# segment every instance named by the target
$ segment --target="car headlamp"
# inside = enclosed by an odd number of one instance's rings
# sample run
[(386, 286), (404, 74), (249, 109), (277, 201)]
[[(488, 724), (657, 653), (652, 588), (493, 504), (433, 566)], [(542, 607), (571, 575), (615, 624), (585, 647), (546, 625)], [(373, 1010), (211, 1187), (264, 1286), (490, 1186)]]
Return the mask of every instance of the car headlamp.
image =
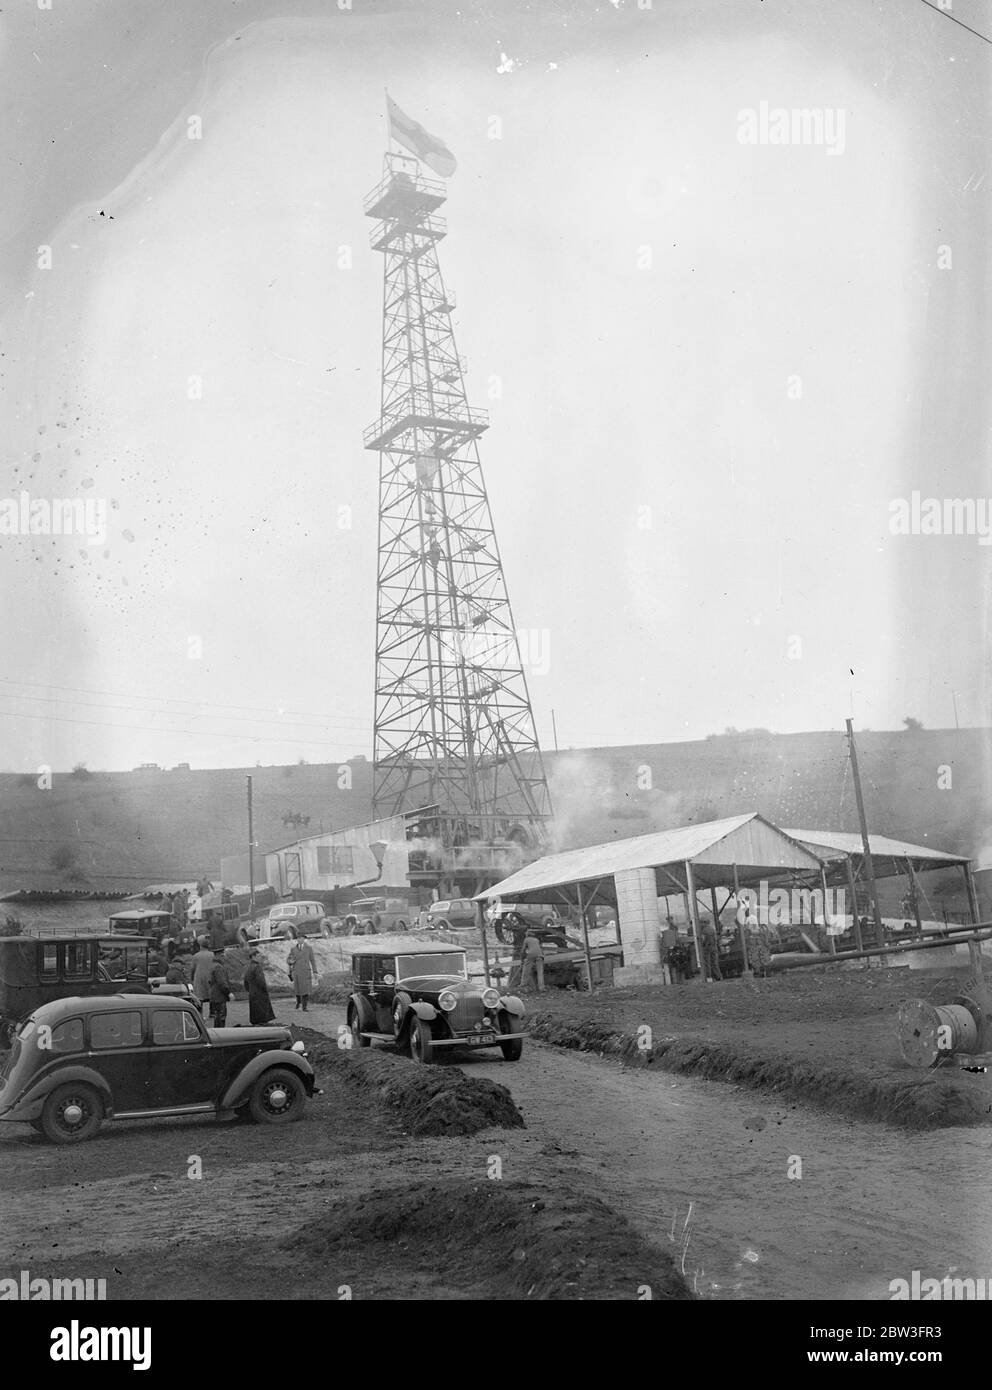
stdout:
[(305, 1044), (301, 1039), (293, 1043), (291, 1050), (297, 1053), (305, 1053)]
[(446, 990), (441, 992), (438, 999), (439, 1007), (446, 1012), (451, 1012), (457, 1007), (457, 999), (454, 993)]
[(499, 1004), (500, 998), (499, 991), (494, 988), (486, 988), (482, 994), (482, 1002), (484, 1006), (489, 1009), (495, 1008)]

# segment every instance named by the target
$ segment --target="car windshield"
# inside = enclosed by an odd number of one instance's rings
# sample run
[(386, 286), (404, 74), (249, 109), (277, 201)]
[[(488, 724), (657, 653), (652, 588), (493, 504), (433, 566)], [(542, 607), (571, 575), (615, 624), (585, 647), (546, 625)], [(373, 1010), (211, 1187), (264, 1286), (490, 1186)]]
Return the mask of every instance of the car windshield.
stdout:
[(272, 909), (270, 913), (270, 919), (275, 920), (296, 915), (297, 909), (296, 904), (292, 905), (280, 906)]
[(398, 980), (429, 976), (456, 976), (467, 977), (466, 958), (464, 952), (451, 952), (416, 955), (398, 957), (396, 963)]

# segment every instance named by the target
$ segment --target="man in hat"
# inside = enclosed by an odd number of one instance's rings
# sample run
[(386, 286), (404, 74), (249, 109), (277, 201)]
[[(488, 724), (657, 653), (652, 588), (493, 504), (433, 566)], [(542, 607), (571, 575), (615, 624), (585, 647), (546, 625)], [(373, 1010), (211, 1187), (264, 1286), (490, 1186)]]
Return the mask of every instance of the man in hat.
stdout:
[(211, 1008), (211, 1017), (215, 1026), (219, 1028), (226, 1026), (227, 1004), (233, 993), (227, 974), (224, 958), (224, 948), (221, 947), (214, 951), (214, 963), (210, 973), (209, 984), (209, 1000)]
[(259, 950), (253, 947), (249, 951), (249, 964), (244, 976), (243, 983), (248, 996), (249, 1010), (249, 1021), (252, 1026), (264, 1026), (275, 1021)]
[(193, 993), (200, 1002), (202, 1008), (209, 998), (210, 988), (210, 976), (214, 963), (214, 955), (208, 948), (208, 939), (204, 936), (200, 936), (197, 941), (198, 949), (191, 959), (191, 983)]

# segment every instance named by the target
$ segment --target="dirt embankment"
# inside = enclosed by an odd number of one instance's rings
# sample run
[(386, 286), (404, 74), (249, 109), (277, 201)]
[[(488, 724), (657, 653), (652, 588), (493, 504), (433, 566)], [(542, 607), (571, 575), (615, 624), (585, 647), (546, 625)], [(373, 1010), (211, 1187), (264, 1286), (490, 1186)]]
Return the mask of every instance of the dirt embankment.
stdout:
[(353, 1208), (339, 1209), (280, 1242), (312, 1263), (346, 1269), (358, 1259), (385, 1267), (428, 1252), (442, 1286), (456, 1287), (465, 1298), (597, 1300), (624, 1299), (685, 1300), (693, 1296), (671, 1260), (643, 1241), (614, 1209), (595, 1197), (549, 1188), (545, 1182), (418, 1182), (402, 1188), (373, 1191)]
[(951, 1064), (932, 1071), (910, 1068), (901, 1057), (896, 1024), (899, 1004), (908, 997), (925, 997), (936, 1003), (949, 1002), (968, 988), (966, 972), (912, 971), (894, 968), (865, 971), (814, 970), (748, 983), (737, 980), (707, 986), (699, 983), (673, 988), (616, 989), (589, 996), (546, 996), (529, 1026), (533, 1036), (556, 1045), (616, 1057), (626, 1064), (736, 1083), (806, 1101), (849, 1116), (885, 1121), (916, 1129), (992, 1123), (992, 1078), (986, 1073), (968, 1073)]
[(309, 1049), (314, 1066), (332, 1072), (337, 1080), (368, 1095), (411, 1136), (468, 1135), (490, 1128), (511, 1129), (524, 1127), (524, 1121), (508, 1089), (492, 1080), (470, 1076), (451, 1066), (422, 1066), (383, 1051), (340, 1049), (334, 1044), (323, 1042)]

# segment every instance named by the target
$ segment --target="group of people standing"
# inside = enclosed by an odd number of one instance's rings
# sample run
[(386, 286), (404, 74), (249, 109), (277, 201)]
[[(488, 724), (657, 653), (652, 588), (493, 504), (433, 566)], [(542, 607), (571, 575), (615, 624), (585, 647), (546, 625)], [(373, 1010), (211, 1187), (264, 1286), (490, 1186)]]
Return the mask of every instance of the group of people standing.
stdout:
[[(166, 969), (164, 960), (156, 956), (149, 956), (150, 975), (164, 969), (166, 984), (187, 983), (214, 1025), (218, 1027), (226, 1026), (228, 1004), (234, 993), (224, 945), (212, 947), (206, 935), (197, 939), (197, 950), (189, 962), (189, 974), (182, 959), (176, 956)], [(249, 961), (241, 982), (248, 997), (249, 1021), (252, 1026), (265, 1026), (275, 1019), (259, 949), (253, 946), (249, 951)], [(293, 944), (287, 960), (287, 973), (296, 994), (295, 1008), (306, 1012), (317, 972), (316, 961), (312, 946), (304, 939)]]
[[(228, 1003), (234, 992), (225, 957), (225, 947), (210, 948), (208, 937), (198, 938), (198, 948), (190, 962), (190, 979), (186, 981), (183, 963), (175, 959), (165, 976), (168, 983), (189, 983), (202, 1008), (209, 1011), (210, 1021), (217, 1027), (226, 1027)], [(258, 948), (249, 950), (249, 963), (241, 981), (248, 996), (249, 1010), (249, 1021), (252, 1026), (263, 1026), (276, 1021)]]

